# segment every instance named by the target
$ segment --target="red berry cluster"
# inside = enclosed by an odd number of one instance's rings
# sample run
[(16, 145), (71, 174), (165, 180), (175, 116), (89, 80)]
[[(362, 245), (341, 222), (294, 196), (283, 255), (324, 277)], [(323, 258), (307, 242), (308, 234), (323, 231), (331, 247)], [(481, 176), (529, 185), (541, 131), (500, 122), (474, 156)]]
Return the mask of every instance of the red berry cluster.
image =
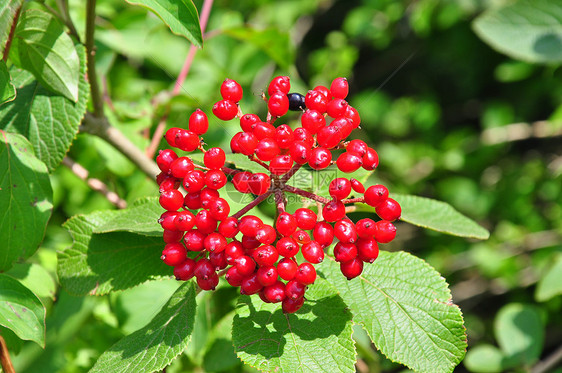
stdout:
[[(351, 173), (362, 167), (371, 171), (379, 165), (377, 152), (361, 140), (344, 141), (360, 123), (359, 113), (344, 100), (349, 92), (346, 78), (336, 78), (329, 88), (320, 85), (303, 96), (290, 91), (290, 79), (284, 75), (272, 79), (265, 97), (268, 107), (268, 117), (264, 122), (256, 114), (243, 114), (238, 106), (243, 94), (241, 86), (233, 80), (225, 79), (220, 89), (222, 100), (215, 103), (212, 110), (215, 116), (222, 120), (239, 118), (241, 129), (230, 142), (232, 152), (243, 154), (263, 167), (265, 172), (252, 173), (225, 167), (226, 153), (220, 148), (205, 149), (201, 137), (208, 129), (208, 117), (199, 108), (190, 116), (188, 129), (170, 128), (165, 137), (170, 146), (188, 152), (202, 150), (204, 166), (195, 164), (188, 156), (180, 156), (172, 149), (161, 150), (156, 160), (162, 172), (157, 179), (160, 189), (160, 204), (166, 210), (158, 220), (164, 229), (163, 237), (166, 243), (161, 258), (166, 264), (174, 267), (174, 274), (178, 280), (188, 280), (195, 276), (199, 287), (204, 290), (214, 290), (222, 273), (230, 285), (240, 287), (242, 294), (258, 294), (264, 302), (281, 302), (284, 312), (295, 312), (303, 305), (306, 288), (317, 279), (314, 265), (323, 261), (326, 249), (336, 240), (334, 256), (345, 276), (350, 279), (361, 275), (364, 262), (373, 263), (379, 252), (378, 243), (389, 243), (395, 236), (396, 230), (392, 222), (401, 216), (400, 204), (388, 196), (388, 189), (381, 184), (366, 188), (357, 179), (338, 177), (329, 184), (329, 199), (287, 184), (288, 180), (305, 164), (318, 171), (335, 163), (340, 172)], [(231, 215), (229, 203), (218, 192), (230, 181), (239, 192), (258, 196), (243, 209)], [(266, 224), (258, 217), (245, 214), (269, 196), (274, 196), (278, 212), (274, 226)], [(371, 205), (382, 220), (362, 219), (355, 223), (345, 215), (354, 206), (344, 206), (359, 202)], [(299, 208), (292, 214), (285, 211), (286, 203), (285, 193), (293, 193), (315, 201), (319, 207), (317, 213), (308, 208)], [(286, 124), (274, 126), (275, 120), (290, 111), (302, 111), (300, 127), (293, 129)], [(305, 261), (299, 264), (296, 256), (300, 252)], [(332, 151), (340, 153), (334, 163)], [(188, 252), (198, 252), (189, 257)]]

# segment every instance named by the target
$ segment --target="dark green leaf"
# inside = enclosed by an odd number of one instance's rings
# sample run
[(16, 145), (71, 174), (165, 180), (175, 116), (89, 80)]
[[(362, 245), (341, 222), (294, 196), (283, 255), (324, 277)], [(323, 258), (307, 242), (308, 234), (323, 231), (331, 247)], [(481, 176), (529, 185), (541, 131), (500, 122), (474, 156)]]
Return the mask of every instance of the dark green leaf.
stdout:
[(457, 236), (481, 239), (485, 239), (489, 238), (489, 232), (472, 220), (460, 213), (447, 203), (427, 198), (410, 195), (404, 195), (394, 194), (390, 196), (400, 203), (402, 210), (401, 220), (414, 225)]
[(467, 344), (462, 315), (460, 309), (452, 303), (451, 295), (446, 282), (435, 270), (422, 260), (405, 252), (381, 252), (379, 257), (372, 265), (366, 264), (360, 277), (349, 281), (342, 275), (338, 264), (331, 260), (327, 260), (322, 263), (320, 270), (337, 289), (353, 314), (353, 320), (363, 326), (378, 349), (390, 359), (403, 364), (418, 372), (452, 372), (464, 357)]
[(51, 215), (53, 193), (45, 164), (35, 157), (31, 144), (22, 135), (7, 133), (0, 129), (0, 138), (2, 142), (0, 149), (0, 165), (6, 168), (0, 174), (0, 209), (3, 213), (3, 217), (0, 221), (0, 237), (2, 237), (2, 249), (0, 253), (0, 271), (6, 271), (20, 258), (25, 259), (33, 254), (43, 239), (47, 223)]
[(546, 63), (562, 63), (562, 0), (521, 0), (509, 4), (502, 8), (491, 9), (480, 16), (473, 22), (473, 27), (478, 36), (495, 49), (513, 58), (531, 62)]
[(16, 97), (16, 92), (15, 87), (11, 81), (11, 78), (7, 69), (5, 62), (0, 60), (0, 105), (6, 102), (12, 101)]
[(17, 61), (20, 67), (31, 72), (42, 85), (56, 93), (61, 95), (77, 103), (79, 96), (79, 85), (80, 63), (78, 54), (71, 38), (66, 33), (62, 24), (50, 14), (44, 11), (36, 9), (30, 9), (21, 14), (16, 30), (13, 42), (14, 48), (18, 53)]
[(240, 298), (233, 324), (232, 336), (234, 345), (239, 357), (246, 363), (258, 369), (266, 371), (297, 372), (317, 372), (324, 371), (355, 372), (355, 350), (353, 341), (351, 316), (341, 298), (326, 281), (319, 279), (308, 290), (306, 294), (307, 301), (296, 314), (283, 314), (280, 304), (268, 304), (260, 300), (258, 296), (244, 296)]
[(185, 283), (175, 292), (167, 303), (147, 326), (125, 337), (115, 344), (100, 357), (90, 372), (151, 372), (158, 371), (164, 368), (178, 355), (184, 350), (188, 343), (193, 329), (195, 311), (196, 307), (194, 282)]
[(53, 94), (36, 81), (30, 73), (23, 70), (11, 69), (12, 81), (17, 89), (17, 96), (15, 100), (0, 106), (0, 128), (19, 133), (27, 137), (31, 142), (39, 159), (45, 162), (50, 171), (54, 170), (62, 160), (76, 135), (80, 123), (85, 112), (89, 93), (89, 87), (85, 77), (86, 72), (85, 51), (83, 47), (79, 46), (77, 48), (80, 59), (79, 90), (79, 98), (76, 104), (63, 97)]
[(128, 3), (145, 7), (157, 15), (170, 29), (174, 33), (184, 37), (197, 46), (202, 46), (202, 38), (197, 9), (191, 0), (127, 0)]
[(45, 308), (37, 297), (27, 288), (14, 278), (4, 274), (0, 274), (0, 325), (9, 328), (20, 338), (26, 340), (31, 340), (44, 347), (45, 343)]
[(67, 248), (58, 254), (58, 276), (61, 283), (69, 292), (76, 294), (89, 294), (102, 295), (114, 290), (123, 290), (152, 279), (161, 278), (172, 274), (171, 268), (163, 264), (159, 257), (164, 246), (162, 238), (145, 236), (127, 232), (115, 232), (103, 234), (93, 234), (94, 230), (114, 218), (116, 211), (99, 211), (88, 215), (79, 215), (68, 220), (64, 225), (71, 235), (74, 242), (72, 246)]
[(125, 231), (150, 236), (162, 236), (163, 230), (158, 221), (159, 218), (164, 211), (158, 202), (158, 198), (145, 198), (136, 202), (132, 207), (125, 209), (112, 212), (110, 220), (98, 226), (94, 227), (94, 233), (104, 233), (120, 231)]
[(0, 53), (3, 53), (5, 48), (5, 44), (7, 40), (16, 14), (18, 10), (21, 6), (24, 0), (5, 0), (0, 3)]

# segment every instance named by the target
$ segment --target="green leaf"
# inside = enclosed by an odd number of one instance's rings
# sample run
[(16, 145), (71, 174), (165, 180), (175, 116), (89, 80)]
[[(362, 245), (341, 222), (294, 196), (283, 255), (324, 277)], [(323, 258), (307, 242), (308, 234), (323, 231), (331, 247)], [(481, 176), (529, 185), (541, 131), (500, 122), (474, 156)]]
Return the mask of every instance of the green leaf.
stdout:
[(406, 252), (381, 252), (379, 258), (371, 265), (365, 265), (363, 272), (359, 277), (349, 281), (342, 275), (338, 264), (331, 260), (325, 260), (319, 268), (328, 280), (335, 286), (353, 314), (353, 320), (363, 326), (378, 349), (391, 360), (401, 363), (418, 372), (452, 372), (454, 368), (464, 357), (467, 344), (461, 311), (452, 301), (448, 285), (439, 273), (422, 260)]
[(15, 87), (11, 81), (11, 78), (7, 69), (5, 62), (0, 60), (0, 105), (6, 102), (12, 101), (16, 97), (16, 92)]
[(294, 62), (295, 56), (294, 52), (288, 33), (284, 33), (272, 28), (261, 30), (248, 27), (240, 27), (223, 30), (224, 34), (244, 42), (252, 44), (262, 50), (283, 69), (286, 69)]
[(536, 288), (535, 295), (535, 299), (540, 302), (546, 301), (558, 295), (562, 294), (562, 255), (559, 255), (555, 258), (554, 258), (552, 266), (547, 270), (539, 281)]
[(139, 5), (148, 9), (157, 15), (170, 29), (174, 34), (182, 36), (189, 40), (193, 44), (197, 46), (202, 46), (202, 38), (197, 9), (191, 0), (127, 0), (128, 4)]
[(31, 72), (42, 85), (56, 93), (61, 95), (77, 103), (79, 94), (79, 86), (80, 64), (79, 57), (73, 42), (61, 23), (49, 13), (36, 9), (29, 9), (21, 14), (13, 40), (15, 50), (19, 55), (13, 62), (18, 62), (20, 67)]
[(246, 363), (260, 370), (288, 372), (315, 372), (326, 371), (355, 372), (355, 349), (352, 337), (352, 327), (351, 316), (341, 298), (326, 281), (319, 279), (307, 291), (305, 305), (295, 314), (283, 314), (280, 303), (274, 304), (263, 303), (258, 296), (241, 296), (237, 307), (232, 330), (233, 342), (239, 357)]
[(51, 215), (53, 194), (46, 166), (34, 156), (33, 147), (22, 135), (7, 133), (0, 129), (0, 139), (3, 143), (0, 147), (0, 165), (6, 168), (0, 174), (0, 209), (3, 213), (3, 217), (0, 221), (0, 237), (2, 237), (2, 249), (0, 253), (0, 271), (7, 271), (19, 258), (26, 259), (34, 253), (43, 239), (48, 221)]
[(0, 53), (3, 53), (5, 48), (5, 44), (7, 40), (16, 14), (18, 10), (21, 6), (24, 0), (5, 0), (0, 3)]
[(498, 9), (491, 9), (480, 16), (473, 22), (473, 29), (479, 37), (495, 49), (513, 58), (535, 63), (562, 63), (562, 0), (520, 0)]
[(4, 274), (0, 274), (0, 325), (9, 328), (20, 338), (24, 340), (31, 340), (43, 347), (45, 346), (45, 316), (46, 312), (45, 308), (38, 298), (27, 288), (14, 278)]
[(5, 273), (19, 280), (22, 284), (30, 289), (40, 298), (49, 298), (54, 300), (57, 285), (56, 285), (55, 281), (49, 272), (41, 265), (33, 263), (24, 263), (20, 264), (17, 264), (9, 271)]
[(504, 357), (501, 351), (497, 347), (486, 344), (479, 344), (473, 348), (469, 349), (465, 359), (463, 362), (467, 369), (473, 372), (484, 373), (498, 373), (504, 371)]
[(205, 354), (203, 364), (205, 371), (214, 372), (233, 371), (233, 369), (241, 363), (237, 356), (232, 343), (231, 338), (233, 320), (235, 316), (235, 312), (233, 311), (220, 320), (213, 328), (209, 340), (211, 340)]
[(444, 202), (418, 196), (394, 194), (390, 196), (400, 203), (402, 210), (401, 220), (417, 226), (456, 236), (473, 238), (485, 240), (489, 237), (489, 232), (472, 220), (463, 215), (448, 204)]
[[(235, 167), (239, 169), (256, 173), (260, 172), (265, 173), (269, 173), (266, 169), (257, 163), (250, 160), (247, 155), (239, 154), (226, 154), (226, 163), (234, 165)], [(205, 165), (203, 160), (204, 154), (189, 154), (188, 157), (194, 162), (201, 165)]]
[(89, 93), (89, 87), (85, 77), (86, 71), (86, 62), (85, 51), (82, 46), (77, 46), (80, 61), (79, 88), (79, 97), (78, 102), (74, 103), (63, 97), (53, 94), (36, 81), (30, 73), (23, 70), (11, 69), (12, 81), (17, 89), (17, 96), (13, 101), (0, 106), (0, 127), (8, 131), (20, 133), (29, 139), (32, 144), (39, 159), (46, 163), (49, 171), (54, 170), (63, 159), (78, 131), (79, 126), (86, 109)]
[(172, 274), (171, 269), (162, 262), (159, 257), (164, 244), (161, 238), (145, 236), (127, 232), (115, 232), (103, 234), (93, 234), (95, 228), (111, 220), (116, 211), (98, 211), (92, 214), (75, 216), (67, 221), (64, 226), (69, 232), (73, 239), (73, 245), (58, 253), (58, 276), (61, 283), (68, 291), (74, 294), (82, 294), (102, 295), (115, 290), (123, 290), (150, 280), (166, 277)]
[(136, 201), (132, 207), (126, 209), (115, 211), (111, 213), (111, 218), (105, 222), (99, 225), (94, 227), (93, 233), (104, 233), (120, 231), (125, 231), (155, 237), (162, 236), (163, 230), (158, 221), (161, 215), (164, 211), (158, 202), (158, 198), (152, 197)]
[(102, 354), (90, 372), (134, 372), (151, 372), (158, 371), (164, 368), (178, 355), (184, 350), (188, 343), (193, 329), (195, 311), (196, 307), (194, 282), (185, 283), (175, 292), (167, 303), (147, 326), (123, 338), (108, 350)]
[(541, 355), (544, 338), (544, 329), (539, 312), (534, 306), (512, 303), (503, 307), (498, 313), (494, 321), (494, 331), (499, 345), (508, 360), (512, 361), (516, 361), (518, 366), (529, 366), (536, 362)]

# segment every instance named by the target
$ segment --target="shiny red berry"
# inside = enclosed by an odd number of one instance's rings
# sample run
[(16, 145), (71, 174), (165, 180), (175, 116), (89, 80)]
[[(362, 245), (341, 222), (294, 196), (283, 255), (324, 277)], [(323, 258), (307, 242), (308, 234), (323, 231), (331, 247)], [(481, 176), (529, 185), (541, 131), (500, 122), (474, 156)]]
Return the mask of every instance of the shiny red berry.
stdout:
[(315, 281), (317, 276), (316, 271), (314, 267), (311, 263), (305, 263), (307, 262), (300, 264), (298, 267), (296, 277), (295, 275), (295, 280), (303, 284), (307, 285), (311, 284)]
[(362, 158), (358, 155), (353, 153), (345, 152), (337, 158), (336, 164), (339, 170), (346, 173), (351, 173), (359, 169), (362, 165)]
[(175, 189), (162, 192), (159, 198), (159, 202), (162, 207), (166, 210), (171, 211), (176, 211), (180, 209), (183, 205), (184, 198), (181, 192)]
[(281, 260), (280, 260), (278, 264), (277, 265), (277, 270), (278, 274), (283, 280), (288, 281), (293, 280), (296, 275), (298, 266), (295, 262), (295, 261), (289, 258), (285, 258)]
[(317, 216), (315, 212), (307, 208), (300, 208), (295, 211), (294, 216), (297, 222), (298, 228), (305, 230), (310, 230), (314, 228), (316, 224), (317, 220)]
[(290, 78), (287, 76), (278, 76), (274, 78), (273, 78), (270, 83), (268, 87), (268, 93), (271, 97), (276, 91), (279, 91), (285, 94), (288, 94), (290, 90)]
[(323, 221), (321, 222), (317, 222), (313, 230), (313, 237), (315, 241), (316, 241), (325, 247), (330, 245), (333, 241), (334, 237), (334, 233), (333, 228), (328, 222)]
[(351, 192), (351, 181), (346, 178), (336, 178), (330, 182), (329, 187), (329, 193), (334, 199), (341, 200), (347, 198)]
[(275, 226), (277, 230), (281, 235), (286, 236), (290, 236), (296, 231), (297, 227), (297, 219), (291, 214), (286, 212), (282, 212), (278, 217)]
[(376, 185), (368, 187), (364, 194), (365, 203), (371, 206), (375, 207), (379, 205), (385, 201), (388, 197), (389, 191), (385, 186), (378, 184), (380, 185)]
[(230, 100), (236, 102), (240, 101), (242, 99), (243, 93), (242, 87), (235, 81), (230, 79), (226, 79), (221, 85), (220, 90), (221, 96), (226, 100)]
[(321, 263), (324, 259), (324, 253), (322, 245), (316, 241), (311, 241), (302, 245), (301, 251), (303, 255), (304, 259), (311, 263), (316, 264)]
[(219, 169), (223, 167), (225, 163), (226, 156), (224, 150), (218, 147), (214, 147), (206, 151), (204, 155), (204, 162), (205, 166), (211, 169)]
[(311, 153), (308, 162), (311, 168), (318, 170), (323, 169), (327, 167), (331, 164), (332, 159), (332, 155), (330, 151), (323, 147), (317, 147), (311, 151)]
[(233, 101), (229, 100), (222, 100), (215, 103), (212, 109), (213, 114), (218, 118), (224, 121), (226, 121), (234, 119), (238, 113), (238, 108), (237, 104)]
[(324, 115), (317, 110), (313, 110), (307, 109), (301, 117), (301, 121), (302, 127), (308, 130), (312, 134), (316, 134), (318, 131), (326, 126), (326, 121)]
[(161, 258), (165, 264), (171, 266), (175, 266), (179, 265), (185, 261), (186, 259), (187, 250), (185, 248), (181, 243), (173, 242), (175, 243), (169, 243), (164, 247)]
[(358, 276), (362, 273), (363, 269), (363, 262), (360, 258), (356, 258), (349, 261), (343, 262), (340, 263), (340, 269), (343, 275), (349, 280), (350, 280)]
[(375, 223), (375, 240), (380, 243), (389, 243), (395, 238), (396, 234), (396, 229), (394, 225), (388, 221), (382, 220)]
[(349, 261), (357, 257), (358, 253), (358, 250), (356, 245), (352, 243), (344, 243), (340, 242), (335, 245), (334, 250), (334, 257), (337, 262), (344, 262)]
[(331, 201), (324, 205), (322, 212), (324, 219), (328, 222), (335, 222), (342, 219), (345, 215), (345, 207), (343, 203), (339, 201)]
[(387, 198), (387, 199), (377, 206), (376, 206), (375, 210), (377, 214), (381, 219), (389, 221), (393, 221), (400, 218), (401, 214), (401, 207), (398, 202), (391, 198)]
[(196, 134), (204, 134), (207, 132), (209, 125), (207, 116), (202, 110), (198, 109), (190, 115), (188, 126), (189, 130), (190, 131)]

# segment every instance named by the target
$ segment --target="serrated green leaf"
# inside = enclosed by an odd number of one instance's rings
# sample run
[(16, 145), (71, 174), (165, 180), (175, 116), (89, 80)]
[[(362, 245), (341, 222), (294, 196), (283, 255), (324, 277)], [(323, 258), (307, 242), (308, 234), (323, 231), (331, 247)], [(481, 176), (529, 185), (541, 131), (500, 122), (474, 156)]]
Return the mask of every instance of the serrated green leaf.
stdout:
[(557, 255), (559, 256), (555, 257), (551, 266), (544, 274), (539, 281), (536, 288), (535, 293), (535, 299), (540, 302), (546, 301), (558, 295), (562, 294), (562, 255)]
[(197, 9), (191, 0), (127, 0), (128, 4), (139, 5), (148, 9), (157, 15), (170, 29), (174, 33), (184, 37), (196, 46), (202, 46), (202, 38)]
[(0, 53), (3, 53), (5, 48), (5, 44), (8, 38), (12, 24), (13, 24), (15, 15), (22, 4), (24, 0), (5, 0), (0, 3)]
[(501, 351), (497, 347), (486, 344), (479, 344), (468, 351), (463, 363), (467, 369), (473, 372), (484, 373), (498, 373), (504, 371), (504, 365), (503, 363), (504, 357)]
[(4, 274), (0, 274), (0, 325), (10, 329), (20, 338), (24, 340), (32, 340), (44, 348), (45, 342), (45, 316), (46, 312), (45, 308), (36, 295), (14, 278)]
[(77, 103), (79, 92), (79, 82), (80, 64), (79, 57), (73, 42), (61, 23), (49, 13), (38, 9), (28, 9), (21, 14), (13, 39), (14, 49), (18, 54), (18, 58), (14, 60), (22, 68), (31, 72), (42, 85), (57, 94), (61, 95)]
[(402, 209), (402, 215), (400, 220), (407, 222), (414, 225), (452, 235), (480, 239), (484, 240), (489, 238), (489, 232), (472, 220), (460, 213), (447, 203), (427, 198), (410, 195), (393, 194), (391, 197), (398, 201)]
[(321, 279), (317, 279), (316, 283), (307, 289), (305, 305), (295, 314), (283, 314), (280, 303), (274, 304), (263, 303), (258, 296), (242, 296), (239, 301), (233, 323), (232, 335), (234, 345), (239, 357), (246, 363), (260, 370), (282, 372), (315, 372), (326, 371), (355, 372), (355, 349), (352, 337), (352, 327), (351, 316), (342, 300), (328, 283)]
[(163, 230), (158, 221), (159, 218), (164, 211), (158, 202), (158, 198), (153, 197), (149, 198), (145, 198), (140, 201), (135, 202), (133, 206), (129, 208), (112, 212), (110, 219), (99, 225), (94, 227), (93, 233), (106, 233), (120, 231), (125, 231), (155, 237), (162, 236)]
[(295, 56), (288, 33), (284, 33), (272, 28), (261, 30), (249, 27), (242, 27), (223, 30), (223, 33), (231, 37), (254, 45), (263, 51), (282, 68), (286, 69), (294, 62)]
[(58, 276), (61, 283), (69, 292), (81, 295), (85, 294), (102, 295), (115, 290), (123, 290), (142, 283), (148, 280), (162, 278), (171, 275), (171, 270), (159, 258), (164, 245), (161, 238), (145, 236), (127, 232), (114, 232), (102, 234), (93, 234), (96, 227), (104, 224), (113, 219), (116, 211), (98, 211), (92, 214), (75, 216), (67, 221), (64, 225), (73, 238), (73, 245), (58, 253)]
[(130, 372), (134, 373), (159, 371), (165, 367), (178, 355), (183, 351), (189, 342), (193, 328), (196, 305), (195, 298), (195, 287), (193, 282), (186, 282), (175, 292), (167, 303), (147, 326), (123, 338), (108, 350), (102, 354), (90, 372)]
[(45, 164), (35, 157), (31, 144), (21, 135), (9, 133), (0, 130), (0, 164), (2, 168), (0, 175), (0, 211), (4, 212), (0, 222), (0, 237), (2, 237), (2, 249), (0, 253), (0, 271), (5, 271), (12, 267), (13, 263), (21, 258), (25, 259), (32, 255), (43, 240), (47, 224), (51, 216), (53, 193)]
[(86, 70), (86, 60), (84, 48), (78, 44), (77, 49), (80, 60), (79, 89), (78, 103), (74, 103), (64, 97), (53, 94), (36, 81), (30, 73), (24, 70), (11, 69), (12, 81), (18, 90), (15, 100), (0, 106), (0, 127), (11, 132), (16, 132), (27, 137), (34, 147), (37, 157), (45, 163), (50, 171), (54, 170), (63, 159), (78, 131), (79, 126), (86, 109), (86, 105), (89, 95), (89, 86), (85, 78)]
[(12, 277), (17, 279), (25, 286), (31, 290), (39, 297), (44, 298), (49, 298), (54, 299), (57, 285), (56, 285), (55, 281), (49, 272), (41, 265), (33, 263), (20, 263), (22, 264), (17, 264), (6, 273)]
[(405, 365), (418, 372), (451, 372), (463, 359), (467, 345), (465, 330), (460, 309), (452, 303), (447, 283), (435, 270), (422, 260), (406, 252), (381, 252), (378, 259), (371, 265), (365, 265), (363, 272), (359, 277), (349, 281), (342, 275), (338, 264), (331, 260), (326, 260), (320, 265), (320, 270), (326, 278), (340, 293), (353, 315), (353, 320), (363, 326), (378, 349), (390, 359)]
[(13, 84), (5, 63), (5, 62), (0, 60), (0, 105), (6, 102), (12, 101), (15, 98), (16, 94), (15, 86)]
[(521, 0), (509, 4), (499, 9), (491, 9), (479, 16), (473, 23), (473, 28), (478, 36), (495, 49), (513, 58), (531, 62), (546, 63), (562, 63), (562, 0)]
[(544, 341), (544, 329), (539, 312), (535, 306), (512, 303), (503, 307), (498, 313), (494, 321), (494, 329), (497, 341), (506, 358), (513, 362), (516, 361), (518, 366), (529, 366), (536, 362), (541, 354)]

